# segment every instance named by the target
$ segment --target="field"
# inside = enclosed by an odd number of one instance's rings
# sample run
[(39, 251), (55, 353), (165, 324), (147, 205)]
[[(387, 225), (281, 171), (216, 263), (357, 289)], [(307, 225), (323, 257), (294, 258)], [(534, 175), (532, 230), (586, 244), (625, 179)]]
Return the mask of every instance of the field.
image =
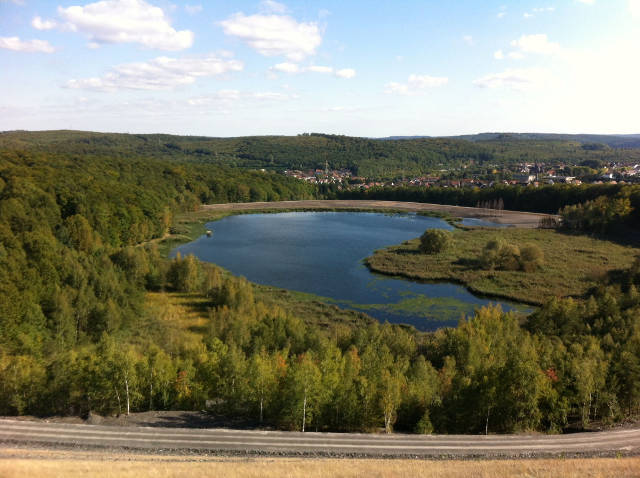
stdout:
[(437, 477), (448, 478), (470, 476), (481, 478), (488, 477), (562, 477), (566, 478), (599, 477), (640, 477), (640, 458), (600, 459), (567, 459), (448, 461), (413, 460), (269, 458), (265, 457), (245, 458), (204, 456), (180, 456), (125, 453), (8, 448), (0, 448), (0, 475), (4, 478), (14, 478), (26, 476), (51, 477), (83, 477), (87, 476), (116, 478), (177, 477), (274, 477), (308, 477), (312, 478), (347, 477), (387, 478), (398, 477)]
[[(453, 245), (445, 252), (435, 255), (426, 255), (418, 252), (419, 239), (377, 251), (366, 262), (374, 272), (420, 280), (451, 281), (465, 284), (472, 292), (495, 297), (500, 297), (536, 305), (541, 304), (552, 297), (581, 297), (604, 280), (609, 272), (629, 267), (640, 249), (582, 235), (570, 235), (553, 230), (509, 228), (503, 229), (468, 228), (453, 230)], [(539, 270), (531, 272), (494, 270), (483, 270), (478, 260), (485, 245), (493, 239), (501, 239), (507, 243), (516, 245), (535, 244), (544, 252), (544, 264)]]

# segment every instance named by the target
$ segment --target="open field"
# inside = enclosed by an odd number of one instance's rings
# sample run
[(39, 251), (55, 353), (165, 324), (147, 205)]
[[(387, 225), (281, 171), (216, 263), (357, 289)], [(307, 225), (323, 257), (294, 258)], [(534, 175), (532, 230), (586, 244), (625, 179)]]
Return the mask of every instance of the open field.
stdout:
[[(437, 280), (452, 281), (464, 284), (473, 292), (496, 297), (501, 297), (532, 304), (540, 304), (552, 297), (583, 296), (593, 287), (602, 282), (608, 272), (629, 267), (640, 249), (582, 235), (568, 235), (554, 230), (505, 228), (499, 229), (458, 229), (453, 231), (453, 244), (446, 252), (434, 255), (426, 255), (418, 252), (419, 239), (377, 251), (366, 261), (371, 270), (384, 274), (401, 276), (419, 280)], [(544, 265), (537, 271), (529, 272), (497, 270), (483, 270), (477, 262), (487, 241), (502, 239), (507, 243), (516, 245), (535, 244), (544, 252)]]
[(632, 477), (640, 477), (640, 458), (568, 459), (452, 461), (415, 460), (269, 458), (262, 457), (250, 458), (217, 457), (209, 455), (181, 456), (126, 453), (50, 450), (42, 448), (0, 447), (0, 477), (13, 478), (28, 476), (49, 477), (107, 477), (111, 478), (182, 477), (284, 477), (354, 477), (388, 478), (413, 477), (436, 477), (447, 478), (471, 476), (480, 478), (489, 477), (563, 477), (567, 478)]
[(484, 209), (468, 207), (409, 202), (364, 200), (304, 200), (300, 201), (289, 201), (215, 204), (205, 205), (200, 208), (204, 215), (207, 212), (227, 212), (273, 210), (355, 210), (386, 211), (384, 210), (424, 213), (436, 213), (460, 218), (469, 217), (485, 219), (500, 224), (510, 224), (517, 227), (530, 228), (537, 227), (541, 218), (549, 215), (514, 211), (500, 211), (499, 216), (489, 217)]

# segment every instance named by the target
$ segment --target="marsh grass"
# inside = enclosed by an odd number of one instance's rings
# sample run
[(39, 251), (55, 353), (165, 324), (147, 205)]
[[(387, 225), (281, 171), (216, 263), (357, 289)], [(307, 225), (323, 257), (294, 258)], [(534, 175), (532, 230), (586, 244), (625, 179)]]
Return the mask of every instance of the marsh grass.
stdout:
[[(450, 248), (441, 254), (427, 255), (419, 252), (419, 239), (415, 239), (377, 251), (365, 261), (372, 271), (384, 274), (421, 280), (448, 281), (464, 284), (473, 292), (492, 297), (504, 298), (535, 305), (542, 304), (551, 297), (584, 296), (589, 290), (603, 282), (609, 273), (629, 267), (640, 252), (640, 248), (582, 235), (567, 234), (553, 230), (527, 229), (459, 228), (452, 232), (453, 240)], [(540, 269), (532, 272), (497, 270), (487, 270), (483, 268), (479, 259), (487, 242), (497, 239), (520, 246), (535, 244), (544, 252), (544, 262)]]

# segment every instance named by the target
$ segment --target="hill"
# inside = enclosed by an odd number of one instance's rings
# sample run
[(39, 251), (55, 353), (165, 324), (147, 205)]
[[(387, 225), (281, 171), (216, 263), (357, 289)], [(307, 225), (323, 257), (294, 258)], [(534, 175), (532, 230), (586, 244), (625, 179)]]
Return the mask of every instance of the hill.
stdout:
[(266, 169), (271, 170), (324, 168), (326, 162), (331, 169), (350, 169), (354, 175), (375, 178), (388, 178), (423, 175), (444, 170), (464, 170), (474, 174), (481, 174), (493, 169), (515, 165), (524, 162), (543, 162), (554, 164), (578, 165), (587, 161), (604, 163), (615, 162), (640, 162), (640, 137), (571, 135), (529, 135), (494, 133), (446, 138), (373, 139), (312, 133), (295, 136), (258, 136), (226, 138), (156, 134), (136, 134), (102, 133), (60, 130), (35, 132), (17, 131), (0, 133), (0, 149), (52, 152), (87, 156), (106, 155), (121, 158), (133, 156), (147, 158), (160, 158), (183, 162), (216, 164), (249, 169)]

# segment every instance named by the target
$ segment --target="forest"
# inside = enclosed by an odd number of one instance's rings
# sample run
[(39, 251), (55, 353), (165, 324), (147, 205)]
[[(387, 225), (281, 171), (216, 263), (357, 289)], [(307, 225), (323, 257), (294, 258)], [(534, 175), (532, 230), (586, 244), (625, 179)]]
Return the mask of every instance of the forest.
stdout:
[[(640, 401), (640, 263), (629, 258), (629, 269), (614, 271), (584, 297), (551, 299), (524, 321), (496, 308), (479, 309), (473, 317), (461, 318), (459, 326), (427, 334), (405, 327), (386, 324), (321, 326), (256, 297), (253, 285), (190, 256), (167, 260), (149, 240), (165, 236), (178, 212), (192, 210), (203, 202), (260, 201), (315, 198), (320, 193), (313, 186), (269, 172), (251, 171), (201, 161), (191, 162), (169, 156), (134, 154), (125, 148), (121, 154), (64, 150), (57, 147), (20, 145), (4, 136), (0, 161), (0, 415), (114, 414), (157, 409), (201, 410), (208, 402), (213, 413), (257, 425), (300, 430), (401, 430), (419, 433), (491, 433), (527, 430), (558, 432), (570, 427), (587, 427), (593, 422), (615, 423), (637, 415)], [(637, 209), (636, 188), (603, 186), (569, 192), (562, 187), (540, 188), (540, 197), (513, 192), (513, 204), (504, 190), (499, 192), (507, 204), (545, 208), (586, 203), (567, 213), (585, 230), (604, 208), (600, 196), (623, 197), (621, 206), (612, 212), (614, 220), (633, 228)], [(205, 324), (194, 334), (180, 328), (181, 318), (169, 304), (177, 296), (205, 301)]]
[(638, 139), (634, 137), (562, 135), (480, 135), (472, 137), (387, 139), (375, 139), (311, 133), (294, 136), (262, 136), (231, 138), (219, 138), (154, 134), (143, 135), (62, 131), (27, 132), (16, 131), (0, 133), (0, 149), (51, 152), (88, 156), (131, 157), (165, 159), (182, 162), (216, 164), (234, 167), (272, 170), (325, 168), (325, 161), (331, 169), (350, 169), (354, 175), (378, 179), (389, 179), (427, 174), (443, 174), (442, 170), (463, 170), (470, 174), (490, 174), (493, 169), (516, 165), (523, 162), (560, 163), (575, 167), (581, 167), (623, 162), (640, 163), (640, 149)]

